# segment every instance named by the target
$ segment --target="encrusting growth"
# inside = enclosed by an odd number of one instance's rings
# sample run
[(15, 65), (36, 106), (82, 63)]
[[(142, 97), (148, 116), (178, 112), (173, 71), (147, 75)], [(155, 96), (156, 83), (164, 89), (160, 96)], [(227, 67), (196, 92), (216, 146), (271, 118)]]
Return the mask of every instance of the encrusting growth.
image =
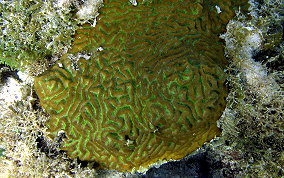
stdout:
[[(223, 52), (223, 44), (219, 41), (218, 34), (224, 31), (226, 24), (233, 15), (233, 8), (240, 4), (229, 1), (220, 2), (216, 0), (206, 1), (175, 0), (155, 1), (134, 6), (129, 1), (117, 0), (108, 0), (100, 11), (100, 15), (96, 27), (84, 26), (76, 32), (75, 39), (72, 49), (62, 57), (58, 64), (35, 79), (35, 88), (40, 100), (41, 104), (52, 117), (47, 123), (51, 136), (56, 136), (58, 131), (64, 130), (67, 138), (62, 148), (72, 157), (79, 157), (79, 159), (98, 162), (102, 168), (123, 171), (141, 170), (156, 162), (181, 159), (220, 133), (216, 125), (216, 121), (223, 112), (227, 90), (224, 86), (224, 76), (223, 69), (226, 64)], [(81, 56), (77, 61), (70, 60), (71, 56)], [(218, 12), (215, 6), (220, 7)], [(92, 55), (87, 58), (82, 56)]]

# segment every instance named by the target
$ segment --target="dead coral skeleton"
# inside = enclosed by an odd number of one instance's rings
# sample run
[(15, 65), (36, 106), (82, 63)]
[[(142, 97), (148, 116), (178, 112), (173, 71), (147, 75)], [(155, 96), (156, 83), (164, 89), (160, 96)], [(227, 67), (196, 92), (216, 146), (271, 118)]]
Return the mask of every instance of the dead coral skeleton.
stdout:
[[(248, 20), (246, 17), (239, 13), (235, 19), (230, 21), (227, 27), (227, 32), (220, 37), (225, 40), (226, 44), (225, 53), (230, 60), (230, 64), (227, 70), (228, 76), (228, 84), (231, 90), (227, 99), (228, 103), (227, 107), (222, 117), (219, 121), (219, 124), (223, 130), (222, 134), (224, 139), (228, 142), (231, 152), (224, 152), (226, 146), (220, 149), (221, 154), (229, 159), (223, 158), (222, 163), (228, 166), (228, 175), (239, 176), (250, 175), (253, 177), (270, 177), (284, 175), (284, 170), (280, 166), (284, 164), (282, 155), (284, 151), (284, 137), (283, 132), (284, 128), (283, 115), (284, 100), (283, 93), (283, 64), (277, 62), (283, 57), (283, 37), (282, 42), (276, 37), (283, 36), (283, 27), (278, 27), (276, 23), (281, 21), (279, 14), (279, 10), (281, 6), (279, 1), (270, 2), (270, 0), (265, 0), (261, 3), (254, 0), (250, 0), (252, 19)], [(273, 49), (276, 56), (267, 55), (264, 60), (256, 59), (256, 56), (267, 50)], [(230, 153), (240, 152), (244, 155), (240, 161)], [(267, 65), (274, 63), (278, 65)]]
[(77, 12), (76, 15), (78, 19), (82, 24), (86, 22), (91, 20), (93, 21), (92, 26), (95, 26), (96, 24), (96, 17), (99, 15), (98, 10), (103, 4), (103, 0), (58, 0), (57, 5), (59, 7), (68, 8), (73, 5), (74, 6), (77, 8)]

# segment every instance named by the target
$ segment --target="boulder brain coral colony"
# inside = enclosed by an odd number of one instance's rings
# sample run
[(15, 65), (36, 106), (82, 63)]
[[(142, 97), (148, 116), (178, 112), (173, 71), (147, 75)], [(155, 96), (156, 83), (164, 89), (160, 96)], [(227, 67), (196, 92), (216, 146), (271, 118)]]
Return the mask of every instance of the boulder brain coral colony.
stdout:
[(225, 30), (225, 25), (234, 14), (234, 10), (243, 2), (237, 2), (213, 0), (204, 2), (199, 0), (170, 0), (145, 2), (135, 6), (128, 1), (116, 0), (107, 0), (101, 9), (96, 27), (85, 25), (76, 32), (75, 38), (72, 49), (62, 57), (58, 64), (54, 66), (35, 79), (35, 88), (40, 100), (41, 104), (52, 117), (47, 123), (51, 136), (56, 136), (59, 131), (63, 130), (67, 137), (62, 147), (72, 157), (78, 157), (82, 160), (98, 162), (102, 168), (123, 171), (141, 170), (156, 162), (181, 159), (220, 133), (216, 125), (216, 121), (223, 112), (227, 90), (224, 86), (224, 75), (223, 70), (226, 63), (223, 52), (223, 45), (217, 36)]

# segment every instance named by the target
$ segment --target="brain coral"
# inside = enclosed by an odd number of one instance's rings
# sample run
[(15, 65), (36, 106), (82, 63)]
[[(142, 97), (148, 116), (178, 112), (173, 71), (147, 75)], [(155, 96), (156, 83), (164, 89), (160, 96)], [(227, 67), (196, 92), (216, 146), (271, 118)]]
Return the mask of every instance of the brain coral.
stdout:
[[(139, 170), (161, 160), (176, 160), (182, 158), (198, 148), (205, 142), (220, 134), (215, 122), (220, 116), (225, 106), (226, 89), (224, 85), (224, 77), (223, 68), (226, 63), (224, 57), (222, 44), (219, 40), (217, 35), (223, 31), (227, 22), (233, 15), (233, 9), (236, 5), (229, 0), (225, 1), (213, 0), (208, 1), (196, 0), (154, 0), (150, 3), (139, 4), (136, 8), (130, 2), (123, 0), (108, 0), (102, 9), (96, 27), (84, 26), (76, 33), (72, 49), (60, 60), (60, 65), (56, 65), (35, 79), (35, 88), (40, 100), (41, 104), (52, 117), (47, 123), (52, 136), (56, 135), (58, 131), (64, 130), (67, 138), (62, 148), (72, 157), (78, 157), (82, 160), (95, 161), (103, 168), (124, 171)], [(78, 53), (91, 54), (89, 60), (82, 57), (77, 61), (69, 60)], [(216, 4), (223, 11), (218, 15), (216, 8)]]

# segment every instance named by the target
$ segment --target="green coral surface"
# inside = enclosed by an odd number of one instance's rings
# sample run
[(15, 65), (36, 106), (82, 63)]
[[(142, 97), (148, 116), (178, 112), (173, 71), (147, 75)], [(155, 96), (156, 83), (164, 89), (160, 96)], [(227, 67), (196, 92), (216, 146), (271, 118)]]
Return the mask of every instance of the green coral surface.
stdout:
[[(72, 49), (64, 56), (59, 63), (35, 79), (35, 88), (43, 106), (52, 117), (47, 123), (52, 136), (56, 136), (58, 131), (64, 130), (67, 137), (63, 147), (71, 157), (78, 157), (82, 160), (95, 161), (103, 168), (125, 171), (137, 170), (162, 160), (181, 159), (220, 133), (215, 121), (220, 117), (225, 106), (225, 98), (228, 90), (224, 87), (224, 76), (223, 69), (226, 64), (223, 52), (223, 45), (218, 38), (218, 34), (224, 31), (226, 24), (233, 15), (234, 8), (242, 2), (210, 0), (205, 2), (201, 1), (179, 0), (153, 1), (149, 3), (140, 4), (136, 7), (127, 1), (110, 0), (106, 2), (101, 10), (96, 27), (84, 26), (76, 32), (75, 39)], [(222, 11), (218, 13), (216, 6), (220, 7)], [(78, 60), (74, 60), (74, 56), (78, 56)]]

